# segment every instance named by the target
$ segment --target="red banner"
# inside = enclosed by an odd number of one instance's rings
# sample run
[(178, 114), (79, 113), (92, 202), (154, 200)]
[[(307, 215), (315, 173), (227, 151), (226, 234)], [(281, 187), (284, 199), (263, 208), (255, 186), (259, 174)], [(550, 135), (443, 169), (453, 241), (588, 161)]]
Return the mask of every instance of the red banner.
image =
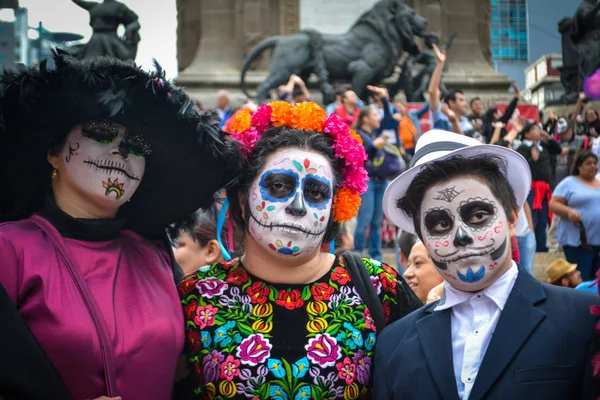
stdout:
[[(431, 112), (427, 111), (420, 120), (420, 124), (421, 132), (424, 133), (432, 129), (433, 125), (431, 119)], [(426, 103), (407, 103), (406, 107), (408, 112), (417, 111), (421, 109)]]
[[(517, 118), (522, 117), (528, 120), (533, 120), (539, 123), (539, 111), (538, 106), (534, 105), (518, 104), (506, 127), (507, 131), (510, 131), (512, 125), (512, 121)], [(507, 109), (508, 104), (496, 104), (495, 107), (503, 113)]]

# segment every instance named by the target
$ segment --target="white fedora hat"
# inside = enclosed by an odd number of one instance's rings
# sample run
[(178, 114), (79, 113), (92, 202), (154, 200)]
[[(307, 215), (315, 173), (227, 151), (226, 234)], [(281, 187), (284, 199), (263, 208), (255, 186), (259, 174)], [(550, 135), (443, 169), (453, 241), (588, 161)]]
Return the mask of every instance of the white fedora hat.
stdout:
[(397, 226), (404, 231), (415, 234), (413, 220), (403, 211), (397, 207), (397, 201), (404, 196), (412, 181), (425, 166), (433, 162), (456, 156), (468, 158), (485, 154), (494, 155), (504, 160), (506, 171), (506, 177), (514, 192), (519, 209), (524, 205), (531, 188), (531, 174), (529, 165), (523, 156), (511, 149), (500, 146), (483, 144), (477, 140), (467, 136), (441, 130), (431, 130), (426, 133), (418, 140), (410, 168), (390, 183), (385, 192), (383, 199), (383, 209), (386, 216)]

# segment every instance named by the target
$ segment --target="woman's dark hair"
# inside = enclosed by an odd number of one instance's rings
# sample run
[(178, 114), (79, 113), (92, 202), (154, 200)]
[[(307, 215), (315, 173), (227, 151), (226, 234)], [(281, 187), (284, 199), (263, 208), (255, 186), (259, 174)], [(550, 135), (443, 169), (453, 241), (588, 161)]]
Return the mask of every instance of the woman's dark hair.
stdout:
[[(219, 213), (224, 199), (216, 199), (214, 204), (206, 210), (198, 210), (186, 219), (173, 224), (167, 228), (167, 232), (171, 242), (175, 245), (182, 234), (187, 234), (202, 247), (206, 246), (210, 240), (217, 240), (217, 225)], [(233, 238), (235, 243), (234, 250), (231, 255), (235, 259), (243, 254), (243, 236), (234, 226)], [(231, 246), (227, 246), (228, 242), (228, 228), (226, 222), (221, 233), (221, 242), (225, 246), (231, 248)]]
[(359, 114), (358, 118), (356, 122), (356, 128), (358, 128), (362, 129), (363, 124), (363, 120), (369, 116), (370, 112), (372, 112), (372, 107), (367, 106), (361, 108)]
[(490, 107), (485, 113), (483, 119), (491, 123), (494, 122), (496, 122), (496, 118), (495, 120), (494, 115), (497, 111), (498, 113), (498, 109), (494, 107)]
[[(305, 131), (284, 126), (269, 128), (257, 142), (252, 154), (244, 163), (241, 175), (236, 185), (227, 190), (227, 196), (229, 200), (230, 213), (234, 221), (238, 226), (247, 229), (247, 224), (242, 215), (242, 209), (240, 205), (239, 194), (243, 194), (246, 200), (246, 210), (250, 212), (248, 201), (252, 184), (264, 167), (269, 156), (281, 149), (290, 147), (308, 150), (321, 154), (330, 162), (334, 176), (332, 184), (334, 195), (339, 188), (342, 181), (342, 169), (344, 165), (344, 161), (335, 157), (331, 139), (327, 135), (314, 131)], [(339, 229), (339, 224), (334, 222), (332, 214), (328, 223), (324, 237), (324, 242), (329, 242), (336, 236)]]
[(580, 173), (579, 169), (588, 158), (594, 158), (598, 163), (598, 158), (595, 154), (590, 151), (586, 150), (578, 154), (573, 163), (572, 172), (571, 170), (571, 175), (576, 176), (578, 176)]
[(496, 198), (500, 200), (508, 218), (516, 208), (518, 208), (513, 190), (505, 175), (505, 161), (500, 157), (487, 154), (468, 158), (456, 156), (443, 160), (433, 162), (424, 167), (413, 180), (402, 198), (397, 201), (397, 207), (402, 210), (413, 219), (415, 230), (420, 238), (422, 238), (420, 227), (420, 209), (426, 190), (433, 185), (451, 180), (460, 176), (475, 176), (482, 179), (487, 185)]

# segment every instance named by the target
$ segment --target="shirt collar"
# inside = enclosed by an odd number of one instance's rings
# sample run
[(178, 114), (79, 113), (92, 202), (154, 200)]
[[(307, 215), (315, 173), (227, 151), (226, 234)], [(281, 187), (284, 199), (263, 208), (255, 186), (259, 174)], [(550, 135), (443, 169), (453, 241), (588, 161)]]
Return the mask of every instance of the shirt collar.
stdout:
[(543, 151), (543, 148), (540, 143), (534, 143), (533, 141), (526, 139), (525, 138), (522, 142), (522, 144), (527, 145), (525, 146), (531, 147), (534, 145), (539, 149), (537, 150)]
[(447, 280), (444, 284), (444, 294), (438, 304), (433, 311), (440, 311), (451, 308), (467, 301), (477, 295), (483, 295), (491, 299), (502, 311), (515, 283), (519, 272), (516, 264), (513, 260), (511, 267), (491, 285), (479, 292), (466, 292), (452, 287)]

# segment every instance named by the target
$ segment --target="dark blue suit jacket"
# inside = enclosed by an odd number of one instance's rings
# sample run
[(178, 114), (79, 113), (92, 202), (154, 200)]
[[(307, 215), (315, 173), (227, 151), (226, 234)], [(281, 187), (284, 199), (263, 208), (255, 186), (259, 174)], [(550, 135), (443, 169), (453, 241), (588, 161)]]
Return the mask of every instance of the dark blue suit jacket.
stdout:
[[(595, 326), (597, 319), (590, 312), (591, 304), (600, 304), (600, 296), (569, 289), (539, 283), (525, 270), (521, 270), (502, 312), (477, 376), (469, 400), (559, 400), (576, 399), (597, 400), (599, 393), (598, 378), (591, 377), (591, 355), (596, 345)], [(384, 329), (377, 341), (374, 378), (374, 399), (459, 400), (453, 369), (451, 337), (451, 309), (433, 312), (437, 302), (419, 309)]]

